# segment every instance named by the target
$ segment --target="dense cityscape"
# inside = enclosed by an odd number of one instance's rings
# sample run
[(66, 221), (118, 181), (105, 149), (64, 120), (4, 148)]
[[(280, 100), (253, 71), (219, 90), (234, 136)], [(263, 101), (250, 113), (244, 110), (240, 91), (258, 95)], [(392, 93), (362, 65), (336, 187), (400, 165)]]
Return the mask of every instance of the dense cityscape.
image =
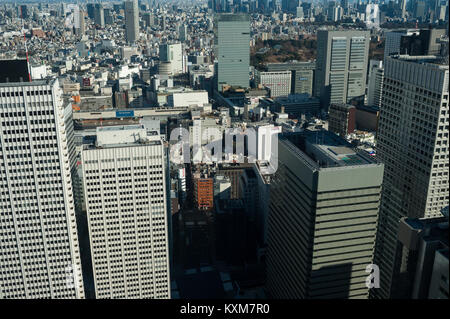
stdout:
[(449, 299), (448, 228), (449, 196), (449, 0), (103, 0), (21, 0), (0, 2), (0, 299), (253, 299), (260, 300), (285, 299)]

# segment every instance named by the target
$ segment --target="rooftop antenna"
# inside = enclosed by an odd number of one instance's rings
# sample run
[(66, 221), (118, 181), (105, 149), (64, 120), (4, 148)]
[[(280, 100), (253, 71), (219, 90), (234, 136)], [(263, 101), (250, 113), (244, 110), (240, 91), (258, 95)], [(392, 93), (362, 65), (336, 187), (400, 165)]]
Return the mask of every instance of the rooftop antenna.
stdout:
[(23, 7), (21, 5), (20, 8), (20, 13), (22, 24), (22, 29), (24, 40), (26, 55), (27, 67), (29, 82), (32, 82), (30, 71), (29, 59), (28, 54), (27, 43), (25, 35), (24, 23), (22, 11), (23, 11)]

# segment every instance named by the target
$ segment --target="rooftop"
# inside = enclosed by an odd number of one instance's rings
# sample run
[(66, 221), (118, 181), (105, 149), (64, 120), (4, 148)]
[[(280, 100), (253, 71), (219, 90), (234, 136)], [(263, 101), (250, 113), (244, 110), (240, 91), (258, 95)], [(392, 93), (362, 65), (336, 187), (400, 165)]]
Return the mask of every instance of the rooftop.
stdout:
[(147, 132), (146, 128), (141, 124), (139, 125), (125, 125), (102, 127), (97, 127), (96, 132), (96, 138), (83, 140), (84, 145), (83, 149), (113, 148), (130, 146), (131, 145), (135, 146), (140, 145), (161, 145), (161, 140), (158, 133), (154, 131)]
[(314, 131), (310, 130), (306, 130), (301, 132), (294, 132), (286, 133), (282, 136), (296, 146), (300, 150), (303, 157), (307, 157), (309, 163), (315, 163), (318, 168), (339, 167), (350, 167), (352, 166), (378, 164), (367, 152), (355, 148), (344, 139), (333, 133), (326, 130), (318, 130)]

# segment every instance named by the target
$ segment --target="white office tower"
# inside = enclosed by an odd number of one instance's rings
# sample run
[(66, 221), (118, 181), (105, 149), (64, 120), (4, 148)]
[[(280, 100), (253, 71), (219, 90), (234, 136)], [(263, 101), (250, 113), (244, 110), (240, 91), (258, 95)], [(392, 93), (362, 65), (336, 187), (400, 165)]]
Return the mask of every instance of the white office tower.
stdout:
[(169, 44), (165, 43), (160, 45), (159, 49), (159, 53), (160, 61), (163, 65), (165, 64), (170, 65), (170, 71), (172, 75), (176, 75), (182, 73), (183, 73), (183, 47), (181, 43), (175, 43)]
[(390, 298), (392, 281), (395, 276), (392, 271), (395, 257), (399, 220), (403, 217), (416, 218), (440, 216), (441, 209), (449, 205), (449, 91), (449, 67), (439, 63), (439, 59), (422, 57), (400, 56), (387, 58), (385, 64), (384, 83), (377, 138), (377, 156), (385, 165), (382, 202), (377, 240), (376, 262), (380, 270), (380, 289), (374, 289), (374, 295), (384, 298)]
[(130, 125), (126, 126), (98, 127), (96, 144), (85, 145), (81, 152), (86, 205), (96, 298), (170, 298), (169, 258), (167, 208), (166, 201), (165, 154), (161, 138), (156, 132), (148, 133), (144, 125)]
[(58, 80), (37, 80), (30, 83), (0, 83), (0, 259), (0, 298), (85, 298), (82, 278), (80, 256), (71, 179), (71, 169), (74, 162), (74, 145), (71, 136), (72, 109), (70, 104), (64, 107)]
[(265, 88), (269, 88), (270, 92), (270, 97), (288, 96), (291, 92), (291, 71), (280, 71), (264, 72), (256, 71), (256, 78), (257, 84)]
[(127, 43), (131, 44), (135, 42), (139, 39), (139, 15), (138, 0), (130, 0), (125, 2), (124, 6), (125, 12), (125, 33)]
[(369, 66), (368, 85), (368, 105), (373, 106), (380, 107), (382, 95), (383, 87), (383, 82), (384, 70), (382, 61), (374, 60), (370, 60)]

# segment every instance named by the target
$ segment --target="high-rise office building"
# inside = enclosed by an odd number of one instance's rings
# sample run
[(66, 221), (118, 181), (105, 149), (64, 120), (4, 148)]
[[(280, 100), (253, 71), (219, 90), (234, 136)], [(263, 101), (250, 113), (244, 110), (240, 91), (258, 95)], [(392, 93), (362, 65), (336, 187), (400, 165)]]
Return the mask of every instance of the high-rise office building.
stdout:
[(240, 86), (245, 88), (249, 87), (249, 74), (250, 52), (250, 19), (248, 14), (218, 14), (215, 18), (215, 39), (217, 52), (215, 56), (218, 60), (217, 74), (216, 75), (218, 87), (219, 92), (224, 85), (236, 86)]
[(94, 9), (94, 23), (99, 26), (103, 28), (105, 25), (104, 10), (102, 4), (98, 3), (99, 4), (95, 4)]
[(139, 37), (139, 15), (138, 0), (129, 0), (124, 2), (125, 16), (125, 35), (127, 43), (134, 43)]
[(368, 83), (368, 99), (367, 104), (370, 106), (380, 107), (381, 103), (382, 94), (383, 86), (384, 70), (382, 61), (374, 60), (370, 60), (369, 68)]
[(283, 12), (287, 12), (294, 13), (296, 12), (296, 9), (299, 5), (299, 0), (282, 0), (281, 3), (281, 8)]
[(144, 22), (146, 27), (151, 27), (155, 25), (155, 18), (153, 14), (151, 13), (144, 13), (142, 16)]
[(449, 79), (448, 63), (444, 66), (437, 58), (428, 57), (396, 56), (398, 57), (386, 57), (382, 98), (377, 136), (377, 156), (385, 165), (385, 169), (382, 201), (377, 239), (376, 262), (380, 269), (380, 289), (374, 289), (374, 297), (389, 298), (391, 294), (398, 228), (401, 217), (416, 218), (440, 216), (441, 209), (449, 204), (449, 185), (448, 176), (449, 154), (449, 93), (448, 89)]
[(105, 8), (104, 11), (104, 23), (108, 25), (114, 24), (113, 23), (112, 9), (108, 8)]
[(170, 298), (168, 234), (165, 158), (164, 146), (158, 133), (148, 132), (143, 125), (97, 127), (95, 144), (84, 144), (81, 154), (83, 170), (84, 197), (86, 205), (96, 298)]
[(188, 38), (187, 24), (181, 24), (178, 29), (179, 35), (179, 39), (181, 42), (185, 42)]
[(27, 5), (20, 5), (19, 10), (19, 17), (25, 19), (29, 18), (28, 9)]
[(407, 13), (406, 6), (407, 0), (400, 0), (401, 2), (401, 8), (402, 12), (401, 16), (403, 20), (404, 19), (407, 17)]
[(411, 30), (405, 30), (391, 31), (386, 33), (384, 56), (385, 60), (390, 55), (394, 54), (411, 55), (417, 56), (422, 55), (440, 55), (441, 45), (440, 41), (445, 34), (445, 29), (427, 29), (417, 30), (413, 29)]
[(86, 5), (88, 17), (93, 20), (94, 18), (95, 4), (93, 3), (87, 3)]
[(315, 96), (320, 97), (323, 108), (327, 109), (330, 103), (347, 103), (353, 98), (363, 96), (365, 92), (370, 36), (369, 31), (338, 31), (318, 30), (316, 70), (315, 75)]
[(183, 47), (182, 43), (172, 43), (170, 44), (166, 43), (160, 45), (159, 50), (159, 54), (160, 62), (169, 62), (170, 64), (171, 74), (175, 75), (183, 72)]
[(315, 69), (315, 62), (288, 62), (284, 63), (271, 63), (267, 64), (268, 72), (277, 71), (291, 71), (292, 74), (291, 79), (291, 94), (301, 94), (306, 93), (312, 96), (313, 94), (314, 75)]
[(256, 81), (258, 85), (260, 85), (264, 88), (268, 88), (270, 91), (270, 97), (288, 96), (291, 92), (291, 71), (280, 71), (262, 72), (256, 71)]
[(81, 11), (78, 6), (77, 6), (74, 11), (74, 31), (75, 35), (79, 36), (79, 37), (85, 34), (85, 13), (82, 9)]
[(398, 242), (397, 244), (399, 253), (396, 259), (395, 280), (395, 285), (392, 297), (397, 299), (448, 299), (449, 295), (449, 282), (448, 278), (449, 274), (449, 240), (448, 207), (442, 211), (445, 216), (432, 218), (402, 218), (399, 224)]
[(71, 177), (71, 173), (74, 163), (74, 146), (72, 136), (72, 108), (70, 103), (64, 107), (61, 91), (57, 80), (36, 80), (32, 82), (8, 83), (0, 83), (0, 222), (1, 226), (0, 231), (0, 298), (84, 298), (84, 292)]
[(386, 59), (389, 55), (394, 54), (398, 54), (402, 53), (405, 54), (409, 54), (409, 52), (401, 52), (401, 42), (402, 44), (401, 38), (405, 36), (410, 36), (414, 34), (418, 35), (419, 34), (419, 30), (413, 29), (406, 29), (404, 30), (396, 30), (390, 31), (385, 33), (385, 40), (384, 59)]
[(372, 264), (383, 173), (383, 165), (375, 162), (367, 153), (352, 148), (348, 142), (329, 131), (322, 130), (288, 134), (280, 137), (278, 145), (278, 169), (271, 179), (270, 202), (267, 231), (267, 292), (271, 298), (367, 298), (369, 290), (366, 286), (365, 281), (368, 275), (365, 271), (367, 265)]

